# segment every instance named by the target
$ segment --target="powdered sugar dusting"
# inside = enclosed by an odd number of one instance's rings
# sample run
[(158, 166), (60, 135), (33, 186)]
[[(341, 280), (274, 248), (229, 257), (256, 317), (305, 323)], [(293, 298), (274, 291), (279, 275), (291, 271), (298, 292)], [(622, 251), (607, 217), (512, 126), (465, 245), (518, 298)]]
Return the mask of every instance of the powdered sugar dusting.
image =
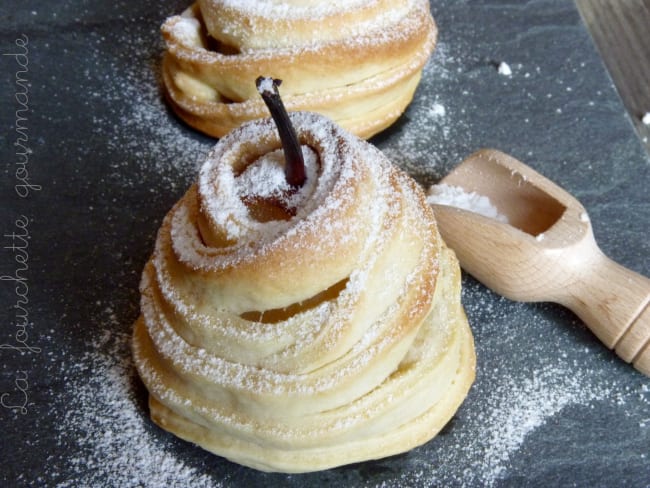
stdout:
[(315, 1), (302, 1), (298, 2), (292, 1), (268, 0), (211, 0), (207, 3), (219, 4), (231, 9), (235, 8), (248, 16), (252, 14), (272, 18), (286, 17), (297, 18), (307, 16), (316, 18), (321, 17), (361, 6), (370, 2), (367, 0), (331, 0), (327, 2)]
[(173, 27), (174, 33), (183, 44), (190, 46), (197, 45), (201, 45), (201, 24), (196, 18), (188, 17), (180, 17)]
[[(127, 148), (130, 155), (130, 160), (108, 160), (118, 174), (129, 170), (135, 161), (145, 171), (155, 171), (166, 180), (171, 187), (184, 186), (195, 177), (198, 168), (208, 151), (215, 141), (204, 137), (193, 131), (186, 130), (184, 125), (174, 120), (163, 98), (160, 77), (159, 54), (162, 50), (162, 42), (158, 36), (152, 36), (150, 31), (141, 32), (142, 26), (127, 24), (122, 32), (120, 41), (122, 48), (116, 58), (107, 57), (103, 50), (107, 39), (99, 35), (90, 43), (88, 52), (90, 59), (87, 66), (95, 65), (97, 70), (84, 72), (88, 78), (102, 77), (101, 88), (88, 94), (97, 109), (93, 111), (94, 132), (106, 142), (107, 149), (118, 154), (124, 154)], [(193, 36), (193, 19), (183, 19), (181, 30), (186, 36)]]
[[(510, 374), (506, 367), (493, 373), (487, 373), (488, 388), (481, 388), (479, 404), (469, 408), (463, 419), (463, 428), (454, 432), (450, 450), (436, 451), (432, 460), (439, 467), (432, 472), (414, 471), (404, 476), (401, 482), (414, 483), (418, 486), (493, 486), (505, 476), (513, 458), (528, 439), (536, 430), (544, 427), (549, 421), (570, 408), (589, 409), (610, 397), (614, 391), (612, 384), (591, 378), (588, 374), (578, 372), (566, 361), (561, 359), (554, 365), (549, 364), (535, 370), (528, 375)], [(462, 477), (450, 474), (459, 466), (463, 466)]]
[[(102, 336), (89, 345), (87, 354), (66, 366), (64, 374), (68, 377), (75, 395), (67, 406), (65, 416), (58, 425), (60, 444), (71, 435), (75, 435), (79, 450), (65, 459), (65, 472), (74, 474), (74, 478), (59, 482), (56, 486), (75, 488), (80, 487), (103, 486), (110, 480), (111, 486), (139, 486), (150, 487), (171, 486), (218, 487), (222, 485), (209, 476), (187, 465), (170, 451), (157, 438), (155, 429), (137, 400), (134, 389), (135, 374), (130, 355), (130, 333), (112, 333), (108, 327)], [(109, 323), (116, 316), (108, 309)]]
[(318, 156), (307, 146), (302, 146), (302, 150), (307, 178), (304, 184), (297, 191), (293, 191), (287, 181), (284, 168), (285, 164), (284, 154), (282, 150), (277, 150), (266, 154), (250, 165), (236, 179), (236, 192), (241, 199), (254, 198), (274, 198), (283, 200), (287, 208), (299, 208), (315, 189), (318, 169)]
[[(600, 372), (583, 367), (597, 351), (590, 347), (571, 352), (571, 356), (561, 353), (553, 363), (538, 364), (528, 372), (516, 369), (516, 362), (503, 358), (498, 362), (486, 356), (485, 335), (493, 332), (491, 327), (479, 332), (479, 356), (487, 359), (479, 367), (479, 380), (459, 413), (455, 426), (441, 439), (436, 439), (425, 445), (427, 466), (408, 466), (408, 457), (394, 461), (401, 467), (394, 478), (372, 485), (388, 488), (407, 486), (493, 486), (506, 477), (511, 464), (528, 440), (538, 430), (572, 409), (593, 409), (600, 404), (623, 405), (630, 402), (641, 402), (647, 412), (650, 407), (650, 387), (642, 381), (637, 388), (623, 387), (608, 371)], [(226, 487), (233, 470), (223, 470), (211, 473), (187, 464), (181, 452), (196, 452), (197, 448), (188, 445), (181, 450), (175, 449), (166, 435), (162, 440), (157, 427), (150, 422), (135, 389), (135, 375), (129, 349), (131, 324), (119, 323), (115, 313), (108, 307), (100, 316), (106, 332), (88, 345), (88, 352), (81, 357), (61, 363), (59, 375), (66, 378), (75, 394), (66, 400), (65, 415), (59, 423), (59, 443), (63, 448), (72, 438), (79, 452), (66, 457), (50, 457), (47, 470), (41, 480), (49, 486), (66, 487), (84, 487), (105, 486), (109, 479), (112, 486), (156, 488), (161, 486), (178, 487)], [(470, 287), (464, 299), (470, 316), (479, 316), (482, 312), (494, 317), (494, 328), (500, 327), (500, 317), (509, 312), (486, 301), (481, 291)], [(641, 429), (650, 429), (648, 415), (633, 417)], [(511, 343), (518, 342), (517, 338), (507, 338), (508, 331), (503, 331), (502, 338)], [(66, 472), (66, 480), (58, 479), (61, 472)]]
[(495, 392), (487, 396), (484, 400), (489, 407), (471, 421), (485, 425), (482, 433), (487, 441), (483, 451), (483, 459), (475, 460), (477, 475), (488, 484), (494, 483), (506, 469), (511, 456), (519, 449), (526, 437), (568, 406), (579, 404), (584, 405), (597, 400), (601, 400), (611, 393), (607, 386), (590, 389), (583, 386), (588, 380), (580, 374), (568, 374), (567, 365), (552, 366), (534, 372), (531, 377), (521, 380), (505, 376)]
[(501, 222), (508, 223), (508, 219), (505, 215), (501, 214), (487, 196), (480, 195), (475, 192), (467, 192), (463, 188), (444, 184), (437, 184), (430, 187), (427, 193), (427, 202), (431, 204), (437, 204), (451, 206), (463, 209)]
[[(392, 25), (400, 21), (416, 8), (426, 5), (425, 0), (412, 0), (382, 3), (373, 0), (327, 1), (305, 1), (297, 2), (270, 0), (257, 1), (203, 0), (199, 4), (203, 15), (207, 20), (208, 28), (215, 38), (227, 37), (243, 51), (293, 46), (297, 48), (321, 43), (345, 39), (350, 43), (355, 43), (369, 31), (376, 31), (380, 35), (391, 30)], [(305, 29), (303, 25), (308, 22), (320, 29)], [(332, 21), (342, 17), (345, 21)], [(225, 10), (228, 15), (218, 15)]]
[[(385, 142), (380, 140), (378, 145), (389, 159), (427, 187), (435, 180), (443, 176), (443, 166), (448, 163), (457, 163), (467, 156), (468, 148), (472, 146), (471, 114), (465, 112), (458, 100), (463, 94), (455, 93), (451, 97), (441, 91), (419, 88), (413, 102), (407, 109), (404, 128), (391, 135), (391, 139)], [(463, 62), (454, 51), (458, 47), (449, 45), (441, 38), (431, 58), (426, 64), (423, 71), (423, 79), (444, 80), (453, 80)], [(438, 148), (444, 148), (444, 160), (443, 153)]]

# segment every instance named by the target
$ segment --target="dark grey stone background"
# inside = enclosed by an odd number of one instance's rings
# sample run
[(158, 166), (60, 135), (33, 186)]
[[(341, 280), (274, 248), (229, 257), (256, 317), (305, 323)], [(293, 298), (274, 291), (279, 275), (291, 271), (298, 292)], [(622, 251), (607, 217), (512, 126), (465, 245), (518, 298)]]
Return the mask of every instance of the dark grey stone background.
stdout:
[[(35, 0), (3, 0), (0, 39), (0, 127), (3, 173), (0, 179), (0, 276), (27, 278), (20, 283), (5, 278), (0, 285), (0, 344), (33, 347), (21, 353), (11, 346), (0, 349), (0, 392), (5, 406), (24, 405), (24, 409), (2, 407), (1, 486), (420, 486), (650, 486), (650, 381), (607, 351), (571, 313), (556, 305), (514, 303), (497, 296), (465, 275), (463, 297), (476, 340), (478, 367), (476, 384), (451, 424), (431, 442), (402, 456), (300, 476), (265, 474), (231, 464), (162, 432), (147, 421), (144, 394), (128, 363), (128, 333), (137, 314), (139, 275), (162, 217), (195, 177), (197, 165), (214, 141), (193, 132), (167, 112), (158, 94), (156, 72), (161, 51), (159, 27), (165, 16), (180, 12), (188, 3), (178, 0), (140, 2), (72, 0), (47, 3)], [(520, 158), (579, 198), (589, 212), (598, 243), (614, 260), (649, 276), (650, 164), (573, 4), (565, 0), (501, 1), (432, 0), (432, 10), (440, 28), (440, 41), (412, 105), (398, 123), (372, 141), (425, 186), (439, 179), (466, 155), (481, 147), (495, 147)], [(161, 476), (151, 477), (152, 467), (124, 461), (120, 438), (133, 439), (132, 425), (141, 426), (138, 441), (187, 469), (176, 476), (160, 459)], [(31, 183), (42, 187), (22, 199), (14, 190), (22, 177), (19, 142), (30, 149), (27, 167)], [(27, 36), (28, 92), (23, 99), (16, 81), (21, 60), (16, 40)], [(127, 390), (100, 384), (111, 358), (121, 365)], [(109, 421), (116, 404), (136, 413), (128, 426)], [(27, 247), (14, 237), (23, 215), (29, 219)], [(28, 108), (25, 132), (16, 131), (21, 99)], [(28, 324), (21, 336), (19, 304), (28, 311)], [(510, 78), (497, 73), (498, 63), (507, 62), (514, 72)]]

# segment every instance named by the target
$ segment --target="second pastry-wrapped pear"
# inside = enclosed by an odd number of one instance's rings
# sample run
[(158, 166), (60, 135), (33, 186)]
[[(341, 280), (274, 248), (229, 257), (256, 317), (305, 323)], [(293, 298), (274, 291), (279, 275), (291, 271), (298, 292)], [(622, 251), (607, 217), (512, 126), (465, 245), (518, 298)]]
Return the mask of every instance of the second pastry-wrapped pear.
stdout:
[(431, 14), (428, 0), (262, 0), (250, 1), (228, 0), (199, 0), (180, 15), (169, 17), (162, 27), (166, 48), (162, 71), (165, 92), (173, 110), (192, 127), (212, 136), (221, 137), (246, 121), (264, 117), (267, 113), (253, 82), (259, 73), (283, 80), (282, 94), (288, 109), (294, 111), (307, 110), (324, 114), (358, 136), (367, 138), (391, 125), (403, 112), (412, 99), (421, 77), (422, 70), (434, 49), (437, 37), (437, 28)]

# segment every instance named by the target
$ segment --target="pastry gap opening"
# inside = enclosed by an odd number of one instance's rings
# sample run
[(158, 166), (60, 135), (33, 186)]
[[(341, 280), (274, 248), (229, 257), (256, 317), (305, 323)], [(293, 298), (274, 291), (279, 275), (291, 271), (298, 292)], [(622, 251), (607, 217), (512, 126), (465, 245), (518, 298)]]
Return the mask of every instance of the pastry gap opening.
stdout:
[(214, 38), (208, 34), (205, 40), (205, 47), (207, 50), (221, 54), (225, 56), (232, 56), (241, 54), (241, 51), (235, 46), (230, 45)]
[(236, 47), (223, 42), (211, 36), (207, 29), (205, 21), (201, 13), (199, 8), (194, 8), (193, 13), (199, 23), (200, 33), (204, 49), (227, 56), (240, 54), (242, 52)]
[(235, 103), (239, 103), (231, 99), (227, 97), (226, 97), (221, 93), (219, 93), (218, 101), (222, 104), (227, 105)]
[(327, 289), (317, 294), (310, 298), (283, 308), (274, 309), (263, 311), (254, 311), (246, 312), (240, 315), (241, 318), (249, 321), (267, 324), (275, 324), (287, 320), (293, 316), (298, 314), (315, 308), (325, 302), (337, 299), (340, 294), (347, 286), (348, 280), (347, 278), (336, 283)]

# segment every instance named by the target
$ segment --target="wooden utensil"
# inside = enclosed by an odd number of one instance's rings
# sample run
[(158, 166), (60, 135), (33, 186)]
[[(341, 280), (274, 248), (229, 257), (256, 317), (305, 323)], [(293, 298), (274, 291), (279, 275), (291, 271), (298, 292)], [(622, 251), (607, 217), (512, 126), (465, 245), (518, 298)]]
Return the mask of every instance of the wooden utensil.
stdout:
[(463, 268), (494, 291), (512, 300), (525, 301), (552, 301), (566, 306), (579, 316), (600, 340), (627, 362), (632, 362), (639, 371), (650, 377), (650, 280), (616, 263), (604, 255), (595, 241), (587, 211), (573, 196), (518, 160), (496, 150), (481, 150), (469, 157), (440, 182), (488, 197), (499, 212), (508, 218), (507, 224), (474, 212), (451, 206), (433, 204), (441, 234), (446, 242), (456, 253)]

